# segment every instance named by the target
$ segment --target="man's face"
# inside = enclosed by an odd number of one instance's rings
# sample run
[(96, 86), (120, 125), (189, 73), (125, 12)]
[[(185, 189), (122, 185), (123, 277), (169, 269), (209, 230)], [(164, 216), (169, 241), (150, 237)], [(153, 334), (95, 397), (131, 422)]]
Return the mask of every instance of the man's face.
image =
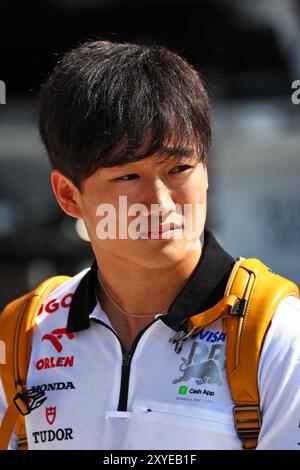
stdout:
[(162, 162), (158, 153), (142, 160), (110, 168), (100, 168), (91, 176), (84, 180), (77, 195), (77, 201), (95, 253), (107, 253), (116, 259), (128, 261), (139, 266), (154, 268), (168, 267), (180, 261), (192, 251), (200, 248), (200, 236), (204, 229), (206, 213), (207, 173), (205, 166), (197, 161), (196, 157), (180, 157), (177, 162), (172, 159)]

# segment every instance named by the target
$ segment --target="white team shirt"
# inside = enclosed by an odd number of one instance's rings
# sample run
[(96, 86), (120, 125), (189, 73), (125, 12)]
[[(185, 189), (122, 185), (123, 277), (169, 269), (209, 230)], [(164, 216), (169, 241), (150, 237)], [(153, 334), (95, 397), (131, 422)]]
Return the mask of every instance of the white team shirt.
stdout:
[[(175, 332), (158, 319), (141, 336), (131, 359), (126, 410), (118, 411), (121, 386), (123, 356), (121, 346), (99, 302), (90, 316), (92, 320), (89, 328), (81, 332), (67, 334), (63, 331), (66, 327), (69, 301), (84, 271), (53, 292), (44, 304), (44, 311), (38, 316), (33, 338), (33, 347), (28, 377), (28, 388), (41, 384), (47, 395), (45, 403), (26, 417), (26, 421), (29, 449), (135, 449), (241, 449), (241, 442), (235, 432), (232, 414), (233, 404), (227, 382), (225, 370), (225, 351), (226, 339), (218, 321), (206, 328), (196, 337), (187, 341), (179, 355), (174, 352), (174, 346), (168, 341)], [(259, 370), (259, 387), (263, 421), (257, 449), (299, 449), (300, 435), (299, 425), (300, 413), (300, 301), (289, 296), (280, 304), (267, 335), (261, 355)], [(3, 413), (4, 399), (2, 395), (0, 413)]]
[[(175, 353), (174, 346), (168, 341), (176, 332), (161, 319), (157, 319), (142, 332), (136, 340), (130, 356), (124, 353), (122, 346), (98, 300), (94, 302), (86, 322), (79, 328), (70, 328), (70, 305), (77, 287), (87, 278), (88, 270), (84, 270), (51, 293), (46, 299), (36, 320), (27, 383), (28, 388), (41, 385), (48, 399), (26, 417), (26, 424), (29, 449), (36, 450), (68, 449), (123, 450), (161, 450), (242, 449), (242, 444), (235, 431), (232, 410), (233, 404), (226, 377), (225, 362), (226, 337), (222, 332), (220, 320), (211, 324), (195, 337), (186, 340), (180, 354)], [(266, 336), (259, 363), (258, 381), (261, 400), (262, 424), (257, 449), (300, 449), (300, 300), (288, 296), (279, 306)], [(194, 288), (201, 278), (200, 273), (175, 303), (175, 310), (184, 309), (191, 297), (198, 297)], [(5, 399), (0, 386), (0, 420), (5, 408)], [(86, 309), (79, 301), (76, 314), (80, 319)], [(11, 448), (16, 448), (15, 435), (11, 441)], [(219, 269), (214, 272), (214, 277), (223, 276)], [(201, 292), (206, 295), (206, 285)], [(203, 256), (202, 265), (206, 263)], [(214, 266), (209, 265), (213, 272)]]

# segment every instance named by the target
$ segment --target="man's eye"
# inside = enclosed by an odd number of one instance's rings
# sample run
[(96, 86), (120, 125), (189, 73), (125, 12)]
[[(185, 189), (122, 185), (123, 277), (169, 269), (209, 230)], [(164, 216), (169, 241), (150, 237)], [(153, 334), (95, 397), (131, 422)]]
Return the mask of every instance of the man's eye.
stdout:
[(178, 166), (172, 169), (171, 172), (174, 173), (183, 172), (187, 170), (188, 169), (192, 168), (192, 166), (188, 165), (181, 165), (179, 166)]
[(117, 180), (121, 180), (126, 181), (138, 178), (138, 175), (136, 174), (129, 174), (127, 175), (126, 175), (116, 178)]

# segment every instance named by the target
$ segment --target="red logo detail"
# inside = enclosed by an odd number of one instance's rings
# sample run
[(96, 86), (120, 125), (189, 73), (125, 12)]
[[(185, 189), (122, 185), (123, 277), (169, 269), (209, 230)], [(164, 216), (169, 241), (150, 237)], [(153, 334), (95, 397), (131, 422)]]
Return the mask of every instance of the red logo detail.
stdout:
[(46, 416), (47, 422), (51, 425), (53, 424), (56, 418), (56, 406), (54, 407), (46, 407)]
[[(72, 299), (74, 294), (72, 293), (70, 293), (68, 294), (62, 298), (61, 302), (61, 306), (64, 308), (68, 308), (71, 304)], [(68, 299), (70, 300), (67, 300)]]
[(64, 308), (68, 308), (70, 305), (74, 294), (73, 293), (69, 293), (62, 298), (60, 302), (55, 298), (50, 301), (44, 305), (44, 303), (40, 308), (38, 315), (40, 315), (44, 311), (49, 314), (51, 314), (55, 312), (59, 309), (60, 306)]
[(56, 312), (59, 308), (59, 304), (56, 299), (53, 299), (45, 305), (45, 311), (50, 314)]
[(69, 356), (65, 357), (61, 356), (56, 358), (54, 357), (48, 357), (40, 359), (36, 362), (36, 369), (39, 370), (49, 369), (57, 367), (73, 367), (74, 363), (74, 356)]
[(57, 351), (59, 353), (61, 352), (63, 348), (59, 340), (65, 335), (69, 340), (73, 340), (75, 337), (75, 335), (66, 331), (66, 328), (59, 328), (61, 329), (56, 329), (51, 332), (51, 334), (47, 334), (42, 337), (42, 341), (47, 340), (49, 340), (54, 347)]

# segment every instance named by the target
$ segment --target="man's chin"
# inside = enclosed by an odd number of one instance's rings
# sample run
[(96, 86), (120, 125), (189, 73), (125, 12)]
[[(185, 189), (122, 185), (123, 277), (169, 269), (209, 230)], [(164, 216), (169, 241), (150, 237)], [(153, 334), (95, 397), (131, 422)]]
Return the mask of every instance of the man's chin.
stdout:
[(160, 240), (156, 243), (149, 240), (139, 240), (139, 243), (135, 246), (133, 258), (139, 258), (140, 263), (145, 266), (156, 268), (164, 268), (169, 267), (181, 261), (191, 254), (201, 252), (201, 244), (199, 239), (193, 240), (179, 239), (181, 240), (174, 239), (169, 240)]
[(181, 237), (170, 236), (164, 234), (152, 234), (147, 237), (139, 238), (138, 241), (143, 244), (141, 245), (146, 249), (156, 248), (165, 250), (164, 249), (169, 247), (179, 249), (184, 252), (201, 250), (201, 243), (200, 236), (194, 237), (190, 239)]

